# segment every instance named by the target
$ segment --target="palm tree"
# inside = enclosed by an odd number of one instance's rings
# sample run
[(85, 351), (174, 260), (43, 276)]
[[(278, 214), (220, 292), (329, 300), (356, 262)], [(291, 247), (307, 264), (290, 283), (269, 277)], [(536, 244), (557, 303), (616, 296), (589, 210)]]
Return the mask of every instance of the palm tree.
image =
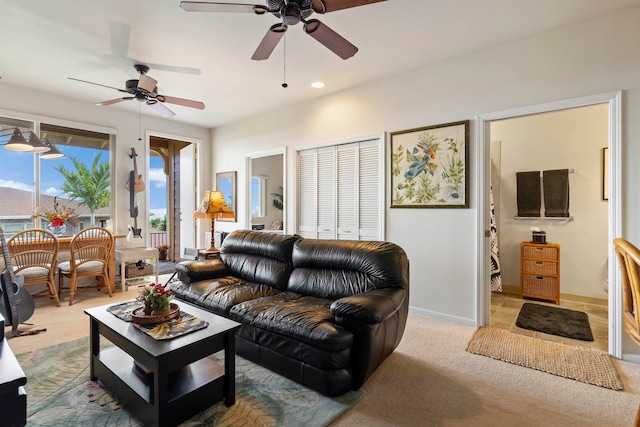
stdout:
[(91, 170), (82, 162), (73, 156), (69, 157), (76, 169), (75, 173), (60, 165), (55, 169), (64, 176), (66, 180), (61, 187), (62, 191), (68, 195), (70, 200), (75, 201), (80, 206), (87, 206), (91, 213), (91, 224), (95, 225), (95, 211), (101, 208), (109, 206), (110, 200), (110, 193), (109, 189), (110, 181), (110, 168), (108, 160), (100, 163), (101, 153), (95, 157)]

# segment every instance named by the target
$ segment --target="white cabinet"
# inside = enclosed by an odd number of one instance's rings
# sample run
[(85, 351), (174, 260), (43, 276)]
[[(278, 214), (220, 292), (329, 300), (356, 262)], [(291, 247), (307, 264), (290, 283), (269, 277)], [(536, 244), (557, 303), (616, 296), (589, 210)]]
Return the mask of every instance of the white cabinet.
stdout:
[(384, 184), (382, 172), (382, 143), (380, 139), (364, 141), (300, 151), (298, 153), (298, 232), (301, 236), (309, 238), (325, 238), (349, 240), (383, 240), (382, 222), (383, 214), (383, 192)]

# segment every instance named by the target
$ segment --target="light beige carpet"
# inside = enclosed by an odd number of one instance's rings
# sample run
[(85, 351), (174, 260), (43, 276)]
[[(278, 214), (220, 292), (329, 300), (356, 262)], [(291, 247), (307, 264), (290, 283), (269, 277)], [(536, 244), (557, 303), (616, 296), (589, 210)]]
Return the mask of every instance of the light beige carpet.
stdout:
[(586, 383), (616, 390), (623, 390), (623, 385), (609, 355), (603, 352), (546, 341), (540, 339), (514, 334), (503, 329), (490, 327), (479, 327), (472, 338), (467, 347), (467, 351), (517, 365), (526, 367)]
[[(399, 346), (371, 376), (362, 387), (366, 394), (340, 418), (332, 423), (331, 427), (365, 426), (370, 427), (460, 426), (469, 427), (502, 426), (535, 427), (539, 426), (574, 427), (633, 426), (640, 402), (640, 364), (614, 359), (613, 363), (619, 373), (624, 385), (624, 391), (616, 391), (583, 383), (512, 364), (499, 362), (488, 357), (481, 357), (465, 350), (477, 328), (470, 326), (410, 313), (404, 336)], [(137, 291), (131, 287), (128, 292), (115, 291), (113, 299), (99, 292), (86, 292), (78, 296), (76, 304), (68, 307), (65, 294), (61, 308), (43, 298), (36, 300), (37, 308), (31, 321), (37, 326), (47, 327), (47, 333), (17, 338), (10, 337), (10, 328), (5, 329), (11, 348), (17, 354), (86, 336), (89, 332), (89, 320), (83, 309), (92, 306), (115, 303), (134, 298)], [(34, 384), (26, 383), (27, 394)]]

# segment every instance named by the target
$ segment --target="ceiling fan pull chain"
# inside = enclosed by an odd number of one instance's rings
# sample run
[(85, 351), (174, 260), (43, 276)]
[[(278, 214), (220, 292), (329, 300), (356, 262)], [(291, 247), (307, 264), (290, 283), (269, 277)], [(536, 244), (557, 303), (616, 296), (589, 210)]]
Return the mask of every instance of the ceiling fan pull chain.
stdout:
[(286, 82), (286, 32), (283, 37), (283, 80), (282, 87), (287, 89), (288, 85)]

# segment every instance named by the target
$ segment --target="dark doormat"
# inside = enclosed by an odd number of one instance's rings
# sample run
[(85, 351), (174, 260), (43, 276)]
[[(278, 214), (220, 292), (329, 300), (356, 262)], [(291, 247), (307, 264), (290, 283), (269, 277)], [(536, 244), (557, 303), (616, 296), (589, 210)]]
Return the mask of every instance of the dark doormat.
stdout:
[(516, 324), (518, 327), (564, 337), (585, 341), (594, 341), (587, 314), (583, 312), (579, 311), (553, 307), (539, 304), (524, 303), (517, 319)]

